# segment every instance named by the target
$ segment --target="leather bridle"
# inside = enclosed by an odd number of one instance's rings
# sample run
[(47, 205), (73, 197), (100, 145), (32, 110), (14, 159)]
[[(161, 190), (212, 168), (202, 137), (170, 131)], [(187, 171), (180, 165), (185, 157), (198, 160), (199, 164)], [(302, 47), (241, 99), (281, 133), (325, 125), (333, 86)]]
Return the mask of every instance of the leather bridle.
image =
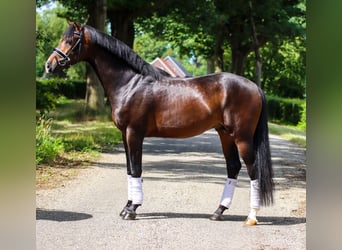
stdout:
[(57, 54), (63, 58), (57, 59), (56, 57), (57, 63), (60, 66), (66, 67), (65, 66), (70, 63), (70, 59), (69, 55), (77, 48), (78, 45), (78, 53), (77, 60), (78, 62), (82, 46), (82, 42), (84, 34), (84, 25), (82, 25), (80, 33), (78, 32), (73, 32), (75, 33), (73, 34), (78, 36), (78, 40), (76, 42), (72, 47), (72, 48), (65, 53), (57, 48), (54, 48), (53, 52)]

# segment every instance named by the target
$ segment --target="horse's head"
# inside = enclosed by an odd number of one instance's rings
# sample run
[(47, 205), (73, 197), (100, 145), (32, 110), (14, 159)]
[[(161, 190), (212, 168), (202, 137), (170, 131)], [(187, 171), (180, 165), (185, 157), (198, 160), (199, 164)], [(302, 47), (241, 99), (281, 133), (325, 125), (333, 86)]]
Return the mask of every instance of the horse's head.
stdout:
[(84, 41), (84, 27), (82, 24), (75, 22), (69, 22), (69, 26), (64, 33), (62, 38), (59, 44), (53, 51), (46, 62), (45, 69), (47, 73), (53, 73), (64, 69), (80, 61), (81, 57), (81, 52)]

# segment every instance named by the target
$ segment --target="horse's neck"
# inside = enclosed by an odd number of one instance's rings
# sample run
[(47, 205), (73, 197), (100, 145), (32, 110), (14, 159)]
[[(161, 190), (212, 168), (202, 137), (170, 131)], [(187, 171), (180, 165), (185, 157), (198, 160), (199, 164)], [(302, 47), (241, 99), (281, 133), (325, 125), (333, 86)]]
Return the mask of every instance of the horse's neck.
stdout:
[(116, 100), (115, 99), (118, 93), (127, 87), (127, 85), (132, 79), (137, 78), (137, 73), (132, 70), (129, 66), (117, 59), (102, 49), (97, 49), (95, 54), (94, 52), (87, 61), (92, 65), (98, 76), (108, 97), (112, 100)]

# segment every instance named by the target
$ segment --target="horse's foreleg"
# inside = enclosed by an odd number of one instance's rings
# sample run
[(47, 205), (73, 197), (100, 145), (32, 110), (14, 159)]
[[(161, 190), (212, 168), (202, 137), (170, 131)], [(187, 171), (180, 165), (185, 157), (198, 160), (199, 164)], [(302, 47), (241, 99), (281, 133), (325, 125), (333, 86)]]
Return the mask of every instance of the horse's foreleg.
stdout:
[(128, 197), (128, 201), (126, 205), (120, 214), (124, 220), (134, 220), (136, 217), (136, 209), (142, 205), (143, 199), (142, 180), (141, 176), (142, 172), (141, 161), (142, 163), (142, 149), (143, 137), (139, 136), (135, 132), (131, 130), (127, 130), (127, 133), (123, 134), (124, 139), (124, 143), (126, 154), (127, 166), (127, 170), (128, 178), (127, 176)]
[(236, 146), (233, 142), (233, 140), (230, 135), (222, 131), (219, 131), (222, 147), (226, 162), (227, 169), (227, 173), (228, 177), (226, 181), (223, 193), (221, 197), (221, 201), (219, 206), (212, 216), (211, 215), (210, 220), (214, 220), (219, 221), (223, 220), (223, 212), (230, 207), (233, 197), (235, 189), (237, 183), (237, 179), (239, 172), (241, 168), (241, 164)]
[(127, 175), (127, 186), (128, 200), (126, 204), (120, 213), (120, 217), (121, 215), (122, 217), (126, 215), (126, 209), (130, 207), (132, 204), (131, 186), (131, 170), (129, 158), (128, 154), (128, 150), (126, 138), (126, 134), (124, 132), (122, 135), (122, 138), (124, 146), (126, 159)]

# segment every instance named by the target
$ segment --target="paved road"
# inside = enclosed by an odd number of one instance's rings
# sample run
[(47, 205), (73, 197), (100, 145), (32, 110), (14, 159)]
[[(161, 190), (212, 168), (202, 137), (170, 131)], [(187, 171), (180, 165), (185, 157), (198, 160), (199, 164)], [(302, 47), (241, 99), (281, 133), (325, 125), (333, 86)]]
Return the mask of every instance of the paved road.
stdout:
[(208, 218), (218, 205), (226, 177), (225, 165), (217, 134), (213, 131), (209, 131), (200, 136), (184, 140), (176, 140), (156, 138), (146, 139), (144, 145), (143, 165), (144, 191), (144, 205), (138, 209), (137, 221), (124, 221), (118, 215), (127, 198), (126, 181), (125, 158), (122, 147), (118, 147), (113, 154), (103, 154), (102, 158), (91, 168), (83, 170), (79, 177), (62, 187), (51, 190), (37, 190), (37, 214), (36, 233), (37, 249), (175, 249), (305, 249), (306, 222), (305, 203), (306, 205), (305, 153), (303, 149), (277, 137), (271, 135), (271, 147), (275, 173), (276, 191), (275, 195), (276, 203), (271, 207), (263, 208), (259, 214), (259, 225), (252, 227), (243, 227), (243, 221), (249, 212), (249, 182), (244, 165), (240, 175), (232, 206), (225, 214), (225, 220), (221, 222), (211, 222)]

